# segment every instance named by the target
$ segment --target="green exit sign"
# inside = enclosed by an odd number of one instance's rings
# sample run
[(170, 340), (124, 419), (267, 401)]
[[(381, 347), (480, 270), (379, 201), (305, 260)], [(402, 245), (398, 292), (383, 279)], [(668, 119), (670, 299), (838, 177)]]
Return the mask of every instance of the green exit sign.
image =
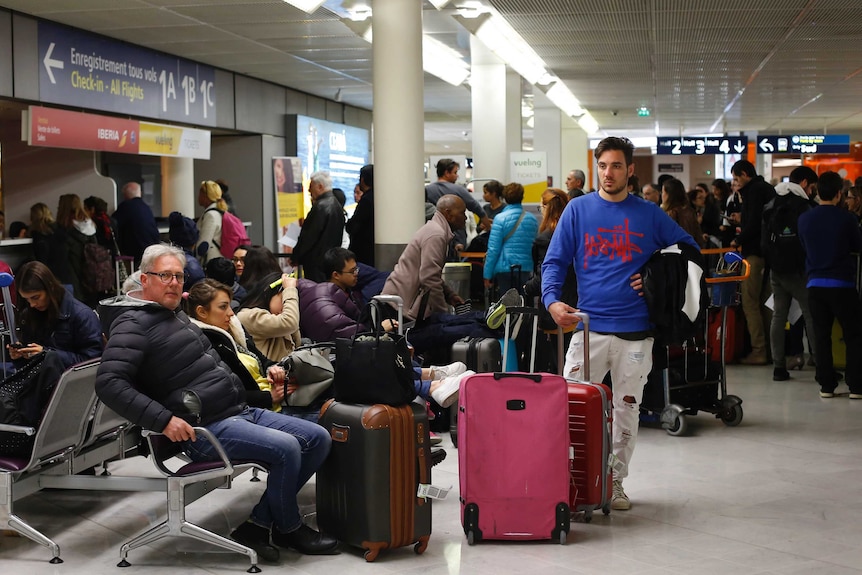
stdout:
[(646, 107), (640, 107), (637, 111), (639, 117), (648, 117), (652, 114), (651, 113), (650, 109)]

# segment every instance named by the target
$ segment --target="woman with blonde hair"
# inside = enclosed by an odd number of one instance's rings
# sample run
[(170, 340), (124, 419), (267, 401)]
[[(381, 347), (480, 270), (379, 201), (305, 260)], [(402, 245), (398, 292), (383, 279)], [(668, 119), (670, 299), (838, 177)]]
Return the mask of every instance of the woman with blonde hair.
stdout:
[(198, 222), (199, 238), (197, 253), (201, 259), (201, 263), (204, 267), (208, 261), (222, 255), (218, 247), (221, 243), (222, 223), (223, 213), (229, 208), (222, 196), (222, 188), (214, 181), (208, 180), (201, 183), (198, 196), (198, 204), (206, 209)]

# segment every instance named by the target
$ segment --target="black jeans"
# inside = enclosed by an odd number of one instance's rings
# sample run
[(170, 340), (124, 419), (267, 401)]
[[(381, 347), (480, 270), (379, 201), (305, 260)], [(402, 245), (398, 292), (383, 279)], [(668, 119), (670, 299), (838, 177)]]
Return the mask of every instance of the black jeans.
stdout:
[(862, 307), (858, 294), (854, 288), (830, 288), (810, 287), (808, 290), (810, 311), (814, 322), (814, 331), (816, 362), (816, 379), (823, 392), (833, 392), (838, 384), (835, 374), (833, 363), (831, 334), (834, 320), (837, 320), (843, 332), (847, 360), (845, 378), (851, 393), (862, 394)]

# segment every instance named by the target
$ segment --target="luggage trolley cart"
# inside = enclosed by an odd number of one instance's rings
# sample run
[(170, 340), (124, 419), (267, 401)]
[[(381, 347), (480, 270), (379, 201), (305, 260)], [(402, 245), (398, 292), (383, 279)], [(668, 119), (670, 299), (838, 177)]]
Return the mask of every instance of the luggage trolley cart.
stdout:
[(703, 249), (704, 255), (718, 256), (718, 262), (711, 277), (705, 279), (710, 291), (710, 307), (721, 309), (721, 327), (717, 343), (720, 347), (720, 362), (710, 364), (711, 343), (708, 331), (708, 324), (704, 324), (704, 336), (702, 341), (690, 341), (683, 344), (681, 354), (678, 347), (672, 355), (670, 347), (666, 347), (661, 358), (665, 362), (660, 371), (655, 369), (651, 373), (645, 388), (641, 409), (647, 416), (656, 416), (667, 433), (674, 436), (684, 435), (688, 428), (685, 415), (695, 415), (700, 411), (711, 413), (728, 426), (737, 426), (743, 419), (742, 398), (727, 393), (725, 346), (728, 307), (739, 304), (739, 284), (750, 276), (749, 264), (735, 251), (725, 248)]

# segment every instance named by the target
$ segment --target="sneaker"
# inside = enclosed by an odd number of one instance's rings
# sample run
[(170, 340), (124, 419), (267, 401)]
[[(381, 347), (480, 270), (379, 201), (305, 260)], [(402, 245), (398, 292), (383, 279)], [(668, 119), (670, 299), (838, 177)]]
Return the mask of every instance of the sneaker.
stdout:
[(631, 503), (623, 488), (622, 480), (613, 480), (613, 489), (611, 505), (611, 509), (616, 510), (629, 510), (631, 507)]
[(773, 375), (773, 381), (786, 381), (790, 379), (790, 375), (787, 369), (779, 368), (774, 368)]
[(270, 531), (263, 527), (255, 524), (247, 520), (230, 534), (230, 538), (239, 543), (254, 550), (262, 560), (269, 562), (278, 562), (280, 555), (279, 550), (270, 543)]
[(506, 307), (518, 307), (521, 303), (521, 297), (516, 288), (511, 288), (496, 302), (491, 305), (486, 315), (486, 323), (490, 329), (497, 329), (501, 327), (505, 319), (506, 311)]
[(450, 406), (457, 401), (460, 387), (461, 380), (466, 376), (476, 374), (472, 371), (468, 370), (461, 374), (451, 376), (443, 379), (440, 384), (435, 390), (431, 392), (431, 396), (441, 407), (445, 408)]
[(431, 366), (432, 380), (441, 380), (447, 377), (463, 374), (467, 370), (467, 366), (462, 362), (455, 362), (444, 366)]
[(433, 432), (430, 432), (430, 445), (434, 446), (439, 445), (443, 441), (441, 437), (437, 434)]
[(826, 391), (820, 390), (819, 394), (821, 398), (833, 398), (835, 394), (831, 391)]

